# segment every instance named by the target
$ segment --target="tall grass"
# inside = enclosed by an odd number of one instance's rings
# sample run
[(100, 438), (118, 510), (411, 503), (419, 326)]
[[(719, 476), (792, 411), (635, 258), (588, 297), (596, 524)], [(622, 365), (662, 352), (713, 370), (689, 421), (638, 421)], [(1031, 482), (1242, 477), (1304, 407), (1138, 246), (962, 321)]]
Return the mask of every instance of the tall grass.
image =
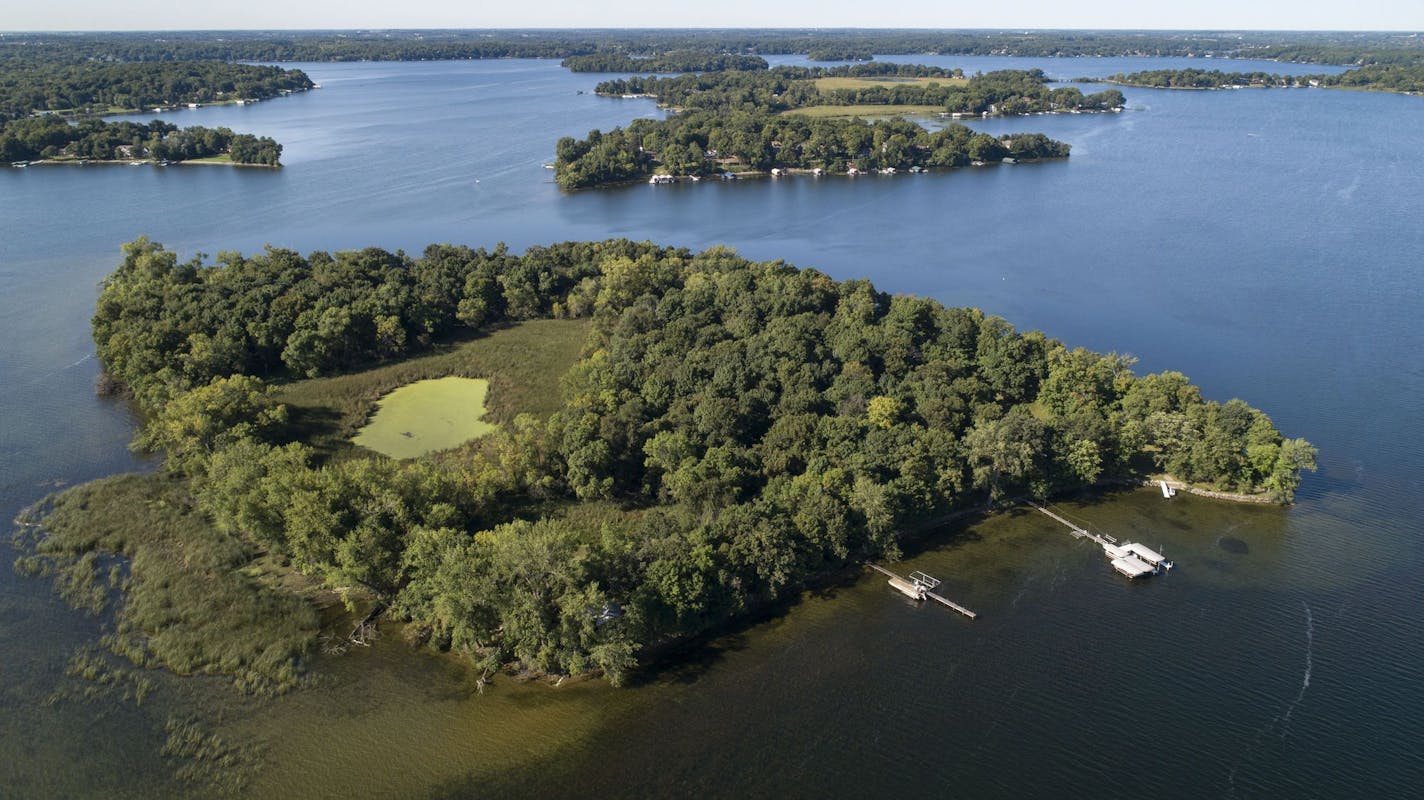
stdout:
[[(30, 552), (17, 567), (53, 576), (73, 604), (97, 612), (109, 605), (104, 583), (115, 584), (113, 630), (103, 638), (107, 648), (144, 667), (165, 667), (179, 674), (220, 674), (230, 676), (240, 689), (264, 694), (280, 692), (295, 685), (318, 632), (317, 613), (313, 605), (290, 588), (254, 578), (248, 573), (260, 555), (240, 538), (217, 530), (193, 505), (182, 482), (167, 474), (114, 476), (70, 489), (46, 501), (40, 528), (32, 528), (27, 543)], [(110, 559), (127, 563), (127, 570), (96, 570), (96, 564)]]

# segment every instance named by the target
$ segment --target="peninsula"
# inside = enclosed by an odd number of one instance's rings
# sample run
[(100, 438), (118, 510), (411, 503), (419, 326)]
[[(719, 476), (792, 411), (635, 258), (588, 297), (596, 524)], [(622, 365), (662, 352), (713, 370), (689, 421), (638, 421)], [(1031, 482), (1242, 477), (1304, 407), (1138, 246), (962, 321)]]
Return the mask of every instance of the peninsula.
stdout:
[(153, 112), (213, 104), (247, 104), (312, 88), (315, 84), (300, 70), (218, 62), (151, 62), (110, 64), (72, 61), (64, 50), (0, 48), (0, 65), (8, 79), (0, 89), (0, 162), (22, 167), (34, 163), (168, 163), (199, 161), (278, 167), (282, 146), (270, 138), (238, 133), (226, 128), (180, 127), (156, 119), (147, 124), (100, 119), (106, 115)]

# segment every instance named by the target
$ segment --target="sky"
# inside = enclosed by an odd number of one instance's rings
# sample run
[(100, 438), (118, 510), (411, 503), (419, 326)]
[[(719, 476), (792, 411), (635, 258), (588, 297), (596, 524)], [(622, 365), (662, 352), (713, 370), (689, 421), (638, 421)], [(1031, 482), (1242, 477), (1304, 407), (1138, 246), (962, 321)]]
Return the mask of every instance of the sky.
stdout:
[(0, 30), (129, 30), (595, 27), (825, 27), (1183, 29), (1208, 30), (1424, 30), (1424, 0), (1354, 0), (1345, 3), (1292, 0), (1194, 0), (1162, 4), (1148, 0), (1017, 0), (1007, 3), (942, 0), (901, 0), (889, 3), (837, 0), (714, 0), (706, 2), (669, 2), (665, 0), (530, 0), (509, 3), (480, 0), (246, 0), (239, 2), (175, 2), (171, 0), (48, 0), (44, 2), (9, 2), (0, 19)]

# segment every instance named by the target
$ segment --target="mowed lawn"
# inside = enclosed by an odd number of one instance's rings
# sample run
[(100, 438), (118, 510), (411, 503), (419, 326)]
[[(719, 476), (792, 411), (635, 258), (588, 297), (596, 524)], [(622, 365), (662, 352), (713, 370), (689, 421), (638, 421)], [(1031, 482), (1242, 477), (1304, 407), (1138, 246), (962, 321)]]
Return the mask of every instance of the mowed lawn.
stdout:
[(448, 377), (480, 378), (489, 381), (484, 419), (495, 424), (506, 423), (522, 412), (546, 417), (561, 406), (561, 378), (579, 358), (590, 326), (588, 320), (534, 320), (503, 328), (475, 338), (440, 347), (439, 351), (355, 373), (300, 381), (279, 387), (277, 399), (289, 406), (295, 435), (323, 452), (332, 453), (349, 447), (349, 440), (368, 422), (381, 398), (399, 388), (418, 381)]
[(815, 87), (823, 92), (841, 89), (888, 88), (900, 85), (928, 86), (935, 83), (948, 86), (960, 86), (969, 84), (968, 79), (944, 77), (908, 77), (887, 76), (883, 77), (823, 77), (814, 80)]

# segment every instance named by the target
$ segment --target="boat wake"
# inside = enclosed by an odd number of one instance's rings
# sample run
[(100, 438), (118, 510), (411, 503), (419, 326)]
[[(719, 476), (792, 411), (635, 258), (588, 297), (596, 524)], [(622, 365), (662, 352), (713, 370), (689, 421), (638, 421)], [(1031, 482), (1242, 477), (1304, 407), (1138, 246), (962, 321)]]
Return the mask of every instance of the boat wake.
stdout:
[(1313, 616), (1309, 605), (1302, 601), (1306, 617), (1306, 642), (1305, 665), (1301, 687), (1296, 697), (1288, 706), (1281, 720), (1281, 738), (1285, 737), (1289, 731), (1289, 724), (1292, 713), (1302, 700), (1310, 685), (1313, 663), (1313, 643), (1314, 633)]
[(52, 370), (28, 381), (24, 386), (34, 386), (62, 373), (79, 366), (91, 360), (95, 357), (92, 352), (82, 358), (66, 366)]
[(1313, 614), (1308, 604), (1302, 600), (1306, 621), (1305, 636), (1306, 640), (1305, 663), (1301, 685), (1294, 699), (1289, 702), (1282, 714), (1278, 715), (1258, 730), (1241, 757), (1228, 772), (1226, 797), (1233, 799), (1236, 795), (1236, 775), (1241, 768), (1251, 762), (1260, 746), (1263, 735), (1274, 729), (1279, 729), (1279, 736), (1283, 741), (1289, 733), (1289, 723), (1295, 708), (1301, 703), (1310, 684), (1313, 668), (1313, 654), (1314, 632)]

